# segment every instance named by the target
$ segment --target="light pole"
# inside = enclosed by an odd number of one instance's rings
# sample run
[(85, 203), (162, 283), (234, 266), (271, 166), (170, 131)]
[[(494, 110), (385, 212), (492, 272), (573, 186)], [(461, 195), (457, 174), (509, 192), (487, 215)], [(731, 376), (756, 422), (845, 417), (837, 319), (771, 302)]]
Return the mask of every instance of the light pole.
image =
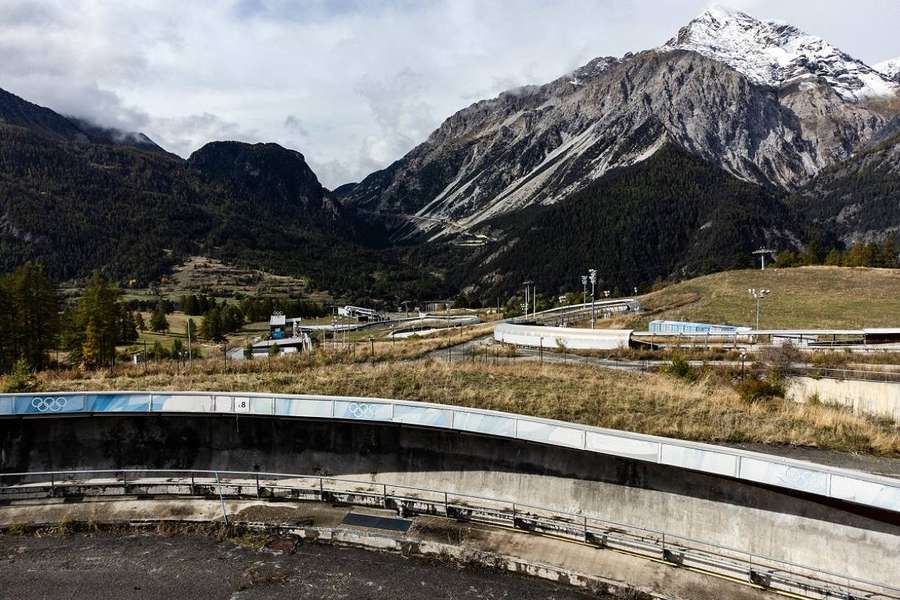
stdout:
[(765, 262), (766, 255), (774, 256), (774, 250), (765, 248), (761, 248), (752, 252), (752, 254), (760, 256), (761, 260), (761, 270), (765, 270), (765, 266), (766, 260)]
[(589, 269), (589, 278), (591, 285), (591, 328), (593, 329), (595, 326), (595, 290), (597, 279), (597, 269)]
[[(525, 291), (525, 305), (524, 316), (526, 320), (529, 315), (529, 306), (531, 306), (529, 301), (530, 297), (530, 290), (534, 283), (533, 281), (527, 279), (523, 284)], [(532, 301), (536, 302), (536, 299), (532, 298)]]
[(583, 300), (582, 304), (586, 304), (587, 289), (588, 277), (587, 275), (583, 275), (582, 274), (581, 279), (583, 286)]
[(756, 300), (756, 330), (759, 331), (760, 313), (760, 308), (761, 300), (766, 297), (771, 293), (769, 289), (763, 289), (749, 288), (748, 291), (749, 295)]

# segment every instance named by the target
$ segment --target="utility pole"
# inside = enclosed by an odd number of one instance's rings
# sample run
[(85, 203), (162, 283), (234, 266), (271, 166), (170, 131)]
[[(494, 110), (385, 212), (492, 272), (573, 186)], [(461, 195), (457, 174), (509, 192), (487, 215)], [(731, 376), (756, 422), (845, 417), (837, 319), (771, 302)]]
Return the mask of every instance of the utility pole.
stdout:
[(587, 296), (587, 289), (588, 277), (587, 275), (583, 275), (582, 274), (581, 279), (583, 286), (583, 300), (582, 304), (586, 304), (587, 302), (586, 298)]
[(446, 321), (445, 325), (447, 332), (448, 364), (452, 362), (452, 347), (450, 339), (450, 328), (449, 307), (449, 303), (445, 303), (445, 311)]
[(594, 329), (596, 317), (595, 316), (595, 290), (597, 279), (597, 269), (589, 269), (589, 278), (591, 285), (591, 328)]
[(186, 327), (187, 330), (188, 346), (189, 370), (192, 370), (192, 351), (191, 332), (192, 326), (191, 328), (192, 320), (188, 319)]

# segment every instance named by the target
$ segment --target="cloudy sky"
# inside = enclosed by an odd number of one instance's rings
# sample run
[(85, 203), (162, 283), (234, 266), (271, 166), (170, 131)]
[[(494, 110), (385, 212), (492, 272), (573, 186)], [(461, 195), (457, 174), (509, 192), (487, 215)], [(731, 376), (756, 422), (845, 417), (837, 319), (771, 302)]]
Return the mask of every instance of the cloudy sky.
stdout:
[[(164, 147), (185, 157), (210, 140), (274, 141), (302, 152), (327, 187), (358, 179), (402, 156), (454, 111), (508, 88), (551, 80), (600, 55), (620, 55), (662, 44), (709, 3), (703, 0), (224, 0), (217, 2), (197, 0), (0, 0), (0, 87), (58, 111), (128, 130), (145, 132)], [(733, 0), (721, 3), (763, 18), (784, 20), (827, 39), (854, 56), (871, 63), (900, 56), (900, 0)]]

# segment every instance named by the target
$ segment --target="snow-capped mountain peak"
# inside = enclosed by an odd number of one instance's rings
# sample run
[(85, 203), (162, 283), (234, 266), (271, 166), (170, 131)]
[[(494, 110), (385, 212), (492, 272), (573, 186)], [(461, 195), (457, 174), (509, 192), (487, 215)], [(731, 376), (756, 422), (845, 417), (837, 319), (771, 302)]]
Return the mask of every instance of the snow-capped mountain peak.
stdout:
[(891, 79), (900, 82), (900, 57), (885, 61), (873, 65), (873, 68), (877, 71)]
[(821, 38), (806, 33), (791, 25), (774, 21), (762, 21), (737, 10), (716, 6), (708, 9), (680, 30), (677, 35), (663, 46), (661, 50), (691, 50), (727, 64), (757, 83), (778, 87), (804, 79), (822, 79), (845, 99), (854, 100), (870, 97), (890, 96), (898, 93), (900, 86), (882, 73), (845, 53)]

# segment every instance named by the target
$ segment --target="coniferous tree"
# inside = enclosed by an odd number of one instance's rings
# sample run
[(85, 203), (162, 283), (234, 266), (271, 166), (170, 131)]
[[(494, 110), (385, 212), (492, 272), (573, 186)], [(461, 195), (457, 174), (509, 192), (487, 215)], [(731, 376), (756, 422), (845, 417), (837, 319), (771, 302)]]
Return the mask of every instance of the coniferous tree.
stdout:
[(150, 327), (153, 332), (161, 332), (168, 331), (169, 327), (168, 321), (166, 317), (166, 312), (164, 303), (161, 300), (151, 315), (150, 322)]
[(825, 259), (825, 264), (831, 266), (840, 266), (842, 263), (842, 255), (840, 251), (836, 248), (832, 248), (827, 255)]
[(100, 366), (100, 357), (102, 353), (99, 337), (96, 331), (96, 327), (94, 321), (89, 321), (86, 328), (81, 346), (81, 358), (85, 366), (92, 367)]
[(68, 336), (70, 362), (81, 363), (89, 367), (109, 365), (114, 362), (116, 345), (121, 332), (120, 316), (121, 312), (118, 302), (120, 291), (101, 275), (95, 274), (89, 281), (75, 311), (71, 330)]
[(47, 277), (42, 266), (28, 261), (5, 278), (0, 284), (6, 291), (8, 307), (6, 330), (9, 337), (6, 345), (12, 346), (12, 355), (15, 359), (23, 358), (32, 370), (41, 370), (47, 366), (49, 358), (49, 351), (57, 345), (60, 327), (60, 304), (56, 288)]
[(139, 337), (134, 314), (124, 305), (120, 304), (120, 330), (118, 342), (122, 343), (130, 343), (136, 341)]
[(0, 284), (0, 372), (6, 372), (11, 369), (16, 359), (15, 345), (13, 340), (14, 322), (15, 310), (10, 296), (4, 286)]
[(219, 308), (214, 308), (206, 312), (200, 327), (200, 332), (201, 336), (207, 339), (220, 342), (223, 338), (222, 322)]

